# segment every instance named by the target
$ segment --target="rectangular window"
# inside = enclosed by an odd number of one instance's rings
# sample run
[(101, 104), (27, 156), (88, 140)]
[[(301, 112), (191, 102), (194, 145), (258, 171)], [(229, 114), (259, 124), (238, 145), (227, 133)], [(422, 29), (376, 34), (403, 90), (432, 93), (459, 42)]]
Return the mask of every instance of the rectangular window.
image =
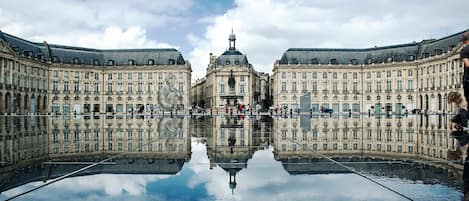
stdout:
[(107, 90), (108, 92), (112, 92), (112, 83), (108, 82), (107, 85)]
[(286, 91), (286, 82), (282, 82), (281, 87), (281, 91), (284, 92)]
[(132, 73), (130, 72), (128, 73), (127, 74), (128, 78), (126, 79), (131, 80), (132, 80)]
[(132, 91), (132, 83), (128, 83), (128, 85), (127, 92), (131, 93)]
[(64, 84), (64, 92), (68, 92), (69, 90), (69, 81), (65, 81)]
[(413, 90), (413, 80), (408, 80), (408, 88), (409, 90)]
[(143, 72), (138, 72), (138, 79), (141, 80), (143, 76), (142, 73)]
[(183, 92), (183, 82), (179, 82), (178, 85), (178, 91)]
[(118, 80), (122, 80), (122, 73), (118, 73)]
[(138, 90), (137, 88), (138, 92), (142, 92), (143, 90), (143, 84), (144, 83), (140, 82), (138, 84)]
[(152, 80), (153, 75), (152, 72), (149, 72), (147, 76), (148, 78), (148, 80)]
[(112, 80), (112, 73), (109, 73), (108, 76), (108, 80)]
[(244, 90), (245, 87), (244, 86), (246, 85), (242, 84), (240, 86), (240, 92), (241, 94), (245, 93), (245, 88)]
[(297, 91), (297, 89), (296, 82), (292, 82), (292, 91)]
[(153, 85), (152, 82), (148, 82), (147, 85), (147, 91), (150, 92), (151, 92), (153, 88), (152, 85)]
[(281, 77), (282, 79), (286, 79), (286, 72), (282, 72)]

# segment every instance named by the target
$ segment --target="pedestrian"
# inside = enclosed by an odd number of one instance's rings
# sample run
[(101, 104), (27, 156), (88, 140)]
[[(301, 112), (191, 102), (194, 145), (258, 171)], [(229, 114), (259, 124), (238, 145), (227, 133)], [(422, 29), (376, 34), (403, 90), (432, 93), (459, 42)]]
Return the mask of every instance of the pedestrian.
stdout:
[(460, 57), (461, 61), (462, 62), (464, 67), (463, 70), (464, 74), (463, 75), (463, 82), (464, 95), (467, 103), (468, 101), (469, 103), (469, 44), (469, 31), (465, 31), (467, 32), (464, 32), (461, 38), (461, 40), (463, 47), (460, 53)]

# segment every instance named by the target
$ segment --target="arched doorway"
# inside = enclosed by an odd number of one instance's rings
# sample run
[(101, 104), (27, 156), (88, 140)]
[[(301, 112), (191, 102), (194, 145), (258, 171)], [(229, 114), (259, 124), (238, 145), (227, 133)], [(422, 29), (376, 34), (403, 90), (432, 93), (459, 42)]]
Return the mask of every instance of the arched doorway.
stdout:
[(5, 104), (5, 109), (6, 113), (11, 114), (12, 110), (11, 94), (9, 92), (5, 94), (5, 102), (4, 106)]
[(427, 112), (429, 108), (429, 100), (428, 95), (425, 95), (425, 106), (424, 108)]
[(47, 104), (48, 106), (47, 100), (47, 96), (44, 96), (43, 98), (43, 102), (42, 107), (43, 105), (43, 110), (46, 114), (47, 110)]
[(34, 95), (33, 94), (30, 101), (29, 112), (31, 113), (35, 113), (36, 105), (36, 100)]
[(28, 114), (29, 112), (29, 96), (26, 94), (24, 97), (23, 108), (22, 113), (24, 114)]
[(37, 100), (36, 103), (37, 112), (41, 113), (42, 111), (42, 106), (41, 101), (42, 101), (41, 97), (42, 99), (41, 95), (38, 95), (37, 99), (35, 100)]
[(434, 95), (431, 95), (430, 100), (430, 111), (435, 112), (436, 110), (436, 99)]
[(3, 102), (4, 104), (3, 95), (4, 94), (0, 93), (0, 115), (3, 115), (4, 113), (4, 107), (2, 106), (4, 106)]
[(19, 114), (21, 111), (21, 107), (22, 109), (21, 104), (23, 99), (22, 98), (21, 94), (16, 94), (13, 99), (13, 103), (14, 107), (12, 112), (16, 114)]
[(422, 95), (419, 95), (419, 109), (423, 109), (423, 100)]
[(442, 111), (443, 109), (442, 97), (441, 94), (439, 94), (437, 95), (438, 99), (438, 111)]

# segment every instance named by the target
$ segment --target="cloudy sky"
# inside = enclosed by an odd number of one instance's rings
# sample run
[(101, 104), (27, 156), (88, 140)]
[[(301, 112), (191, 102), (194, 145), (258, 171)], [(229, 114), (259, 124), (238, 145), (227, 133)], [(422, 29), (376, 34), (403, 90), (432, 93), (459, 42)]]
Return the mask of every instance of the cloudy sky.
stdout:
[(237, 48), (243, 52), (258, 71), (271, 72), (273, 64), (288, 47), (327, 47), (331, 48), (352, 47), (357, 48), (390, 45), (446, 36), (469, 28), (467, 1), (461, 0), (417, 0), (413, 1), (401, 0), (363, 0), (351, 2), (346, 0), (325, 0), (321, 1), (295, 0), (226, 0), (222, 1), (208, 0), (159, 0), (147, 1), (141, 0), (127, 1), (121, 0), (111, 1), (71, 0), (67, 1), (51, 0), (46, 1), (22, 0), (17, 1), (7, 0), (0, 0), (0, 30), (36, 42), (48, 41), (50, 43), (108, 49), (113, 48), (147, 48), (174, 47), (179, 49), (187, 60), (191, 62), (193, 70), (193, 79), (203, 77), (208, 60), (209, 53), (221, 54), (228, 46), (228, 35), (232, 28), (237, 36)]

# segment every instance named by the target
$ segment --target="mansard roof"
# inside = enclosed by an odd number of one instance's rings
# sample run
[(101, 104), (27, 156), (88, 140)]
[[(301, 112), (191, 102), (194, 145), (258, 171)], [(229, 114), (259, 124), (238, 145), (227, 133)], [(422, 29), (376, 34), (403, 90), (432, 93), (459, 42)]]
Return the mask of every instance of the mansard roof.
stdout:
[(111, 66), (117, 65), (121, 66), (148, 65), (182, 65), (187, 64), (180, 52), (173, 48), (151, 49), (96, 49), (70, 46), (42, 43), (31, 42), (23, 39), (0, 31), (0, 39), (8, 43), (17, 54), (39, 59), (44, 62), (49, 61), (53, 63), (78, 64), (102, 66), (106, 65)]
[(396, 62), (407, 61), (411, 61), (445, 53), (451, 50), (458, 45), (463, 32), (458, 32), (458, 33), (436, 40), (425, 40), (421, 42), (418, 42), (371, 48), (353, 49), (315, 48), (290, 48), (286, 50), (279, 61), (279, 64), (350, 64), (354, 65), (363, 64)]

